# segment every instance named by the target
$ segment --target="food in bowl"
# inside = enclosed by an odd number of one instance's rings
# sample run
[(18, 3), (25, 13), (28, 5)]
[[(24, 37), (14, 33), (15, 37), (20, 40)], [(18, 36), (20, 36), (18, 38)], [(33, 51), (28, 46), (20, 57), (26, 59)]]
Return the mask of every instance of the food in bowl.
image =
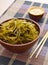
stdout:
[[(29, 50), (35, 43), (37, 41), (40, 35), (40, 27), (39, 24), (33, 20), (27, 19), (26, 18), (12, 18), (12, 19), (9, 19), (5, 21), (0, 24), (0, 44), (8, 50), (15, 53), (22, 53)], [(34, 34), (32, 35), (32, 34)], [(36, 35), (35, 34), (36, 34)], [(34, 35), (35, 35), (35, 36)], [(24, 37), (25, 36), (25, 37)]]
[(12, 19), (8, 21), (1, 24), (0, 27), (0, 39), (5, 42), (12, 44), (24, 44), (32, 41), (37, 38), (35, 37), (38, 37), (39, 33), (39, 32), (36, 25), (33, 23), (29, 21), (20, 19)]
[(30, 18), (34, 19), (32, 20), (36, 20), (36, 21), (41, 19), (45, 11), (44, 12), (44, 8), (36, 6), (32, 6), (29, 11)]

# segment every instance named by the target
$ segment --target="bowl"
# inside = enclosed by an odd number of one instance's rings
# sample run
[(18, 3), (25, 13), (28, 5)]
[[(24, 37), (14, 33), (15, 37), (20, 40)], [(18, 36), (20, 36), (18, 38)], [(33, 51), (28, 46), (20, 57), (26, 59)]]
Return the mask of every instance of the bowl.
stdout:
[(15, 53), (22, 53), (29, 50), (37, 41), (40, 35), (40, 27), (38, 23), (33, 20), (22, 18), (12, 18), (12, 19), (8, 19), (8, 20), (2, 22), (0, 25), (3, 23), (7, 22), (13, 19), (18, 19), (26, 20), (29, 21), (33, 23), (37, 26), (39, 34), (37, 37), (37, 38), (30, 42), (23, 44), (12, 44), (5, 42), (1, 40), (0, 39), (0, 44), (8, 50)]
[(44, 14), (45, 13), (44, 8), (36, 6), (33, 6), (29, 9), (28, 14), (29, 12), (29, 17), (34, 20), (37, 21), (39, 21), (42, 17)]

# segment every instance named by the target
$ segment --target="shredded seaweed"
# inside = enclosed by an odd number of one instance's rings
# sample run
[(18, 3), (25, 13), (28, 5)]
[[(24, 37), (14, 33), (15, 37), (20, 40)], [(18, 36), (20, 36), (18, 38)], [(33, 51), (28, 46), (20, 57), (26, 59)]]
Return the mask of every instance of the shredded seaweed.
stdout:
[(39, 32), (37, 29), (37, 26), (33, 23), (30, 22), (30, 21), (19, 19), (13, 19), (11, 20), (10, 20), (4, 23), (0, 24), (0, 39), (11, 44), (21, 44), (26, 43), (32, 41), (38, 36)]

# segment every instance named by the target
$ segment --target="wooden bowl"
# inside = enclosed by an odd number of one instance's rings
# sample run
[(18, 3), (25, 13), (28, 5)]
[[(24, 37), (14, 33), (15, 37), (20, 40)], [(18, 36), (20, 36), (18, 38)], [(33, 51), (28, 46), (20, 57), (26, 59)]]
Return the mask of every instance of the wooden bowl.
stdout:
[[(15, 45), (7, 43), (1, 40), (0, 39), (0, 44), (8, 50), (15, 53), (21, 53), (26, 51), (30, 49), (35, 43), (38, 39), (40, 35), (40, 27), (38, 23), (33, 20), (31, 20), (23, 18), (17, 18), (19, 19), (26, 20), (31, 22), (35, 24), (38, 28), (39, 34), (37, 38), (30, 42), (23, 44), (15, 44)], [(12, 19), (7, 19), (9, 20), (4, 21), (3, 23), (7, 22), (8, 21)], [(11, 18), (13, 19), (15, 18)], [(1, 24), (2, 24), (2, 23), (1, 22)]]
[(42, 17), (44, 14), (45, 13), (44, 8), (36, 6), (32, 6), (29, 10), (28, 14), (29, 12), (29, 17), (34, 20), (37, 21), (39, 21)]

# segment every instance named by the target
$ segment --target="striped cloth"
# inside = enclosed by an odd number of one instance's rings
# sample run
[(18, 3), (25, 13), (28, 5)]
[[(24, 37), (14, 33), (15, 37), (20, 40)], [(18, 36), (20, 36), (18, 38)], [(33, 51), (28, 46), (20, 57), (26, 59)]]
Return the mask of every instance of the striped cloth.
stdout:
[[(39, 6), (44, 8), (45, 10), (45, 14), (42, 19), (38, 22), (40, 25), (41, 26), (45, 19), (46, 19), (47, 23), (46, 21), (46, 24), (44, 28), (44, 31), (41, 37), (42, 38), (45, 33), (48, 29), (48, 14), (47, 16), (48, 13), (48, 4), (39, 3), (35, 2), (33, 2), (22, 0), (17, 0), (8, 8), (0, 19), (0, 23), (5, 20), (11, 18), (16, 17), (20, 17), (29, 18), (30, 20), (28, 13), (28, 9), (32, 6)], [(2, 46), (0, 44), (0, 65), (26, 65), (26, 63), (29, 57), (30, 53), (32, 49), (32, 48), (28, 51), (24, 53), (20, 54), (13, 53), (9, 51)], [(31, 60), (30, 65), (48, 65), (48, 41), (47, 39), (46, 43), (43, 48), (40, 54), (36, 60), (35, 57), (34, 55), (33, 58)], [(46, 18), (47, 17), (47, 20)]]

